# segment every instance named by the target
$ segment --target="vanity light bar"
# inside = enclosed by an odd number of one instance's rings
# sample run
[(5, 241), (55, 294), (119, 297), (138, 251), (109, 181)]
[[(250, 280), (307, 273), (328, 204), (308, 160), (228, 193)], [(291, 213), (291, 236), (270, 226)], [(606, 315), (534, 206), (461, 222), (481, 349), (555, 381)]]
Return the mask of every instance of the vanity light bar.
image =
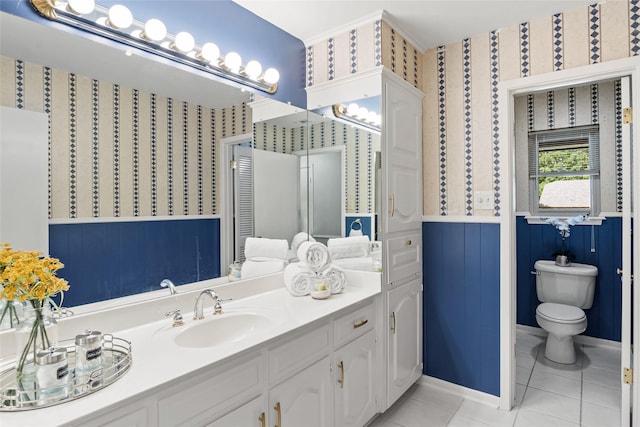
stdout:
[(159, 19), (150, 19), (145, 23), (135, 20), (128, 8), (119, 4), (108, 8), (95, 4), (94, 0), (71, 0), (64, 2), (53, 0), (30, 0), (32, 6), (42, 16), (125, 44), (195, 68), (271, 94), (278, 90), (279, 72), (274, 68), (269, 68), (262, 72), (262, 66), (258, 61), (252, 60), (245, 65), (237, 52), (229, 52), (222, 56), (219, 49), (214, 43), (208, 42), (201, 45), (197, 44), (192, 35), (187, 32), (180, 32), (175, 35), (168, 33), (164, 24)]
[(366, 128), (377, 132), (381, 132), (381, 116), (373, 111), (369, 111), (365, 108), (361, 107), (354, 103), (352, 103), (347, 106), (343, 104), (334, 104), (332, 108), (333, 114), (338, 118)]

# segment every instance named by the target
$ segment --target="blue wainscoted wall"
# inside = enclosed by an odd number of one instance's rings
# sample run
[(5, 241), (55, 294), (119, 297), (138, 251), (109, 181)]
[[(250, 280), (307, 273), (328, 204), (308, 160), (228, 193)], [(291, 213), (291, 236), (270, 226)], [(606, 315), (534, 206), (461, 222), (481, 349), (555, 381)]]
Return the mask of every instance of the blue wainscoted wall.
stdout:
[(423, 279), (424, 287), (423, 298), (424, 320), (424, 374), (497, 396), (500, 391), (500, 295), (499, 224), (424, 222), (423, 227)]
[(191, 219), (187, 220), (172, 220), (49, 225), (50, 254), (59, 259), (66, 265), (58, 274), (70, 282), (70, 291), (65, 293), (64, 306), (72, 306), (120, 297), (159, 289), (159, 283), (164, 278), (170, 278), (176, 285), (220, 277), (220, 219)]
[[(585, 335), (617, 341), (621, 339), (621, 285), (620, 278), (616, 273), (616, 269), (622, 267), (622, 219), (618, 217), (609, 217), (599, 226), (593, 226), (595, 252), (591, 252), (592, 242), (592, 226), (582, 225), (572, 227), (570, 237), (565, 240), (566, 247), (577, 256), (575, 262), (594, 265), (599, 269), (593, 306), (587, 311), (588, 325)], [(559, 232), (553, 226), (546, 224), (528, 224), (524, 217), (517, 217), (516, 227), (517, 239), (517, 324), (539, 327), (535, 319), (536, 306), (540, 303), (537, 298), (535, 286), (535, 276), (531, 274), (535, 261), (539, 259), (553, 259), (552, 254), (561, 247), (561, 238)]]

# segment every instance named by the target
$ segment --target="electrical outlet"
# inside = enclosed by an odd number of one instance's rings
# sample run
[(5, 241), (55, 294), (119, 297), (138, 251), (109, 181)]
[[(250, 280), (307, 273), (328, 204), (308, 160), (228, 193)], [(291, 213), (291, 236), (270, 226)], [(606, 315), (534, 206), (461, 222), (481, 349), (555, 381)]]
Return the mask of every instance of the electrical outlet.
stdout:
[(493, 209), (494, 205), (494, 197), (492, 191), (476, 191), (474, 194), (474, 208), (478, 210), (489, 210)]

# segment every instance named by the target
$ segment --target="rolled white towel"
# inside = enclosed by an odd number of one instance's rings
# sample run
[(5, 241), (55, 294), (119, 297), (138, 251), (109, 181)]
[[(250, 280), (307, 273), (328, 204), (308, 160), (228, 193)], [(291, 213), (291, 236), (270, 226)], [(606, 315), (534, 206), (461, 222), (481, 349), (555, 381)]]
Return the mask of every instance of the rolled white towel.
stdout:
[(346, 277), (345, 273), (343, 269), (335, 265), (331, 265), (328, 269), (324, 271), (321, 275), (326, 285), (329, 290), (330, 288), (331, 294), (336, 294), (341, 293), (347, 284)]
[(294, 296), (304, 296), (309, 294), (313, 288), (315, 281), (315, 273), (311, 271), (308, 267), (299, 263), (293, 263), (286, 266), (284, 270), (284, 281), (286, 289)]
[(369, 256), (370, 250), (369, 236), (354, 236), (356, 237), (336, 238), (328, 239), (327, 246), (332, 259), (353, 258), (364, 257)]
[(246, 259), (262, 259), (266, 258), (286, 260), (288, 259), (288, 243), (286, 239), (274, 239), (264, 238), (246, 237), (244, 252)]
[(297, 254), (299, 261), (304, 264), (308, 265), (312, 272), (319, 273), (328, 268), (331, 263), (331, 258), (328, 249), (324, 244), (317, 242), (311, 242), (307, 241), (300, 244)]
[(279, 272), (285, 268), (286, 262), (279, 259), (273, 259), (251, 260), (247, 259), (242, 265), (241, 272), (241, 278), (244, 279)]
[(298, 232), (292, 239), (291, 246), (291, 250), (295, 252), (297, 252), (298, 249), (301, 243), (308, 241), (312, 242), (316, 240), (306, 232)]

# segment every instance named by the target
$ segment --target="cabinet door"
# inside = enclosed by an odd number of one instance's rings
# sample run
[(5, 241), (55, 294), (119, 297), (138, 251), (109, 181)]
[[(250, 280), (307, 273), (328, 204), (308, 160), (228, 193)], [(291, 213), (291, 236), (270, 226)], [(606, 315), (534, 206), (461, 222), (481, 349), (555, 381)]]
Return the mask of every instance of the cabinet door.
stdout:
[(388, 360), (387, 394), (388, 398), (387, 406), (391, 406), (421, 375), (422, 349), (422, 293), (420, 280), (415, 280), (389, 291), (388, 303), (389, 323), (387, 356)]
[(249, 427), (253, 426), (258, 427), (262, 427), (266, 426), (266, 416), (264, 400), (261, 396), (221, 417), (212, 423), (206, 425), (209, 427), (237, 427), (242, 426)]
[(383, 103), (384, 123), (382, 148), (385, 168), (383, 190), (383, 195), (386, 199), (383, 203), (386, 208), (383, 215), (383, 233), (390, 233), (420, 229), (423, 209), (422, 203), (422, 95), (419, 91), (395, 76), (385, 76), (383, 83)]
[(334, 367), (336, 373), (335, 396), (335, 427), (350, 426), (356, 427), (363, 426), (376, 412), (377, 374), (375, 332), (373, 330), (344, 346), (335, 352)]
[(312, 427), (332, 426), (332, 397), (330, 367), (330, 357), (326, 357), (286, 380), (281, 384), (271, 389), (269, 393), (270, 425), (278, 427), (295, 427), (299, 426)]

